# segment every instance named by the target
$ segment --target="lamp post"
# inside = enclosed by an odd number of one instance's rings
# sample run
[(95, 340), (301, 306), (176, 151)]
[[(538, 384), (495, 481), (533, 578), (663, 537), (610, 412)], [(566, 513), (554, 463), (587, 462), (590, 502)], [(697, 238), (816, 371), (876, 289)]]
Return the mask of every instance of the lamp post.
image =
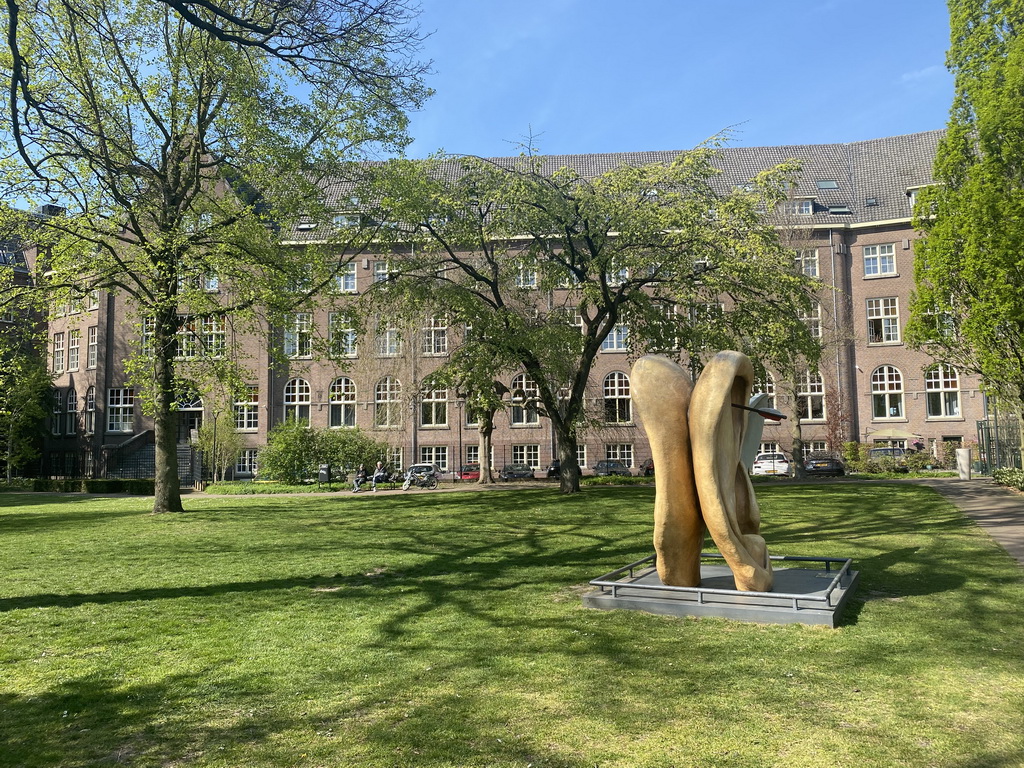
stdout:
[(460, 399), (456, 401), (456, 404), (458, 417), (457, 421), (458, 439), (458, 454), (455, 466), (457, 467), (458, 474), (458, 478), (461, 482), (461, 470), (463, 458), (463, 449), (462, 434), (463, 424), (462, 417), (464, 401)]

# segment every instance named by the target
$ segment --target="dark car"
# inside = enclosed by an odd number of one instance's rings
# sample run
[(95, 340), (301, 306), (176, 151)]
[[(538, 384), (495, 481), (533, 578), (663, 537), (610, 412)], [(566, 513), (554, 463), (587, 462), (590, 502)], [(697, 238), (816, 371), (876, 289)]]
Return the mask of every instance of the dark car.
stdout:
[(559, 478), (561, 474), (560, 464), (560, 460), (556, 459), (555, 458), (547, 468), (546, 475), (548, 479)]
[(655, 470), (653, 458), (648, 458), (639, 466), (639, 475), (646, 477), (653, 477), (655, 474)]
[(806, 459), (804, 467), (808, 476), (833, 476), (837, 477), (845, 475), (845, 468), (842, 462), (838, 459), (832, 456), (824, 454), (812, 454)]
[(622, 462), (615, 460), (601, 460), (595, 465), (594, 472), (595, 476), (632, 476), (631, 471)]
[(503, 467), (499, 474), (499, 478), (503, 481), (507, 481), (517, 479), (535, 479), (534, 469), (530, 466), (525, 464), (508, 464)]
[(461, 467), (460, 479), (464, 481), (474, 481), (480, 479), (480, 464), (466, 464)]

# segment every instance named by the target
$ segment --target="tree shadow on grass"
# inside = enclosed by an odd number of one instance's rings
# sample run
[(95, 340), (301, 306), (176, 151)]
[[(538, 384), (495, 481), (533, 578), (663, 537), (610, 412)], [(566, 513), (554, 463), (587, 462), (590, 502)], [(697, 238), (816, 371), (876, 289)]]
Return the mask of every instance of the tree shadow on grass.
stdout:
[(0, 751), (5, 765), (31, 767), (77, 766), (115, 764), (179, 765), (205, 761), (203, 755), (212, 756), (262, 741), (272, 734), (296, 726), (294, 721), (274, 713), (246, 717), (245, 708), (259, 702), (260, 686), (255, 680), (225, 680), (221, 689), (225, 697), (236, 701), (234, 722), (226, 724), (220, 717), (216, 726), (208, 720), (193, 718), (195, 691), (209, 686), (211, 680), (204, 674), (170, 675), (156, 682), (128, 683), (89, 677), (62, 682), (51, 690), (33, 695), (0, 693), (0, 710), (3, 726), (0, 730)]

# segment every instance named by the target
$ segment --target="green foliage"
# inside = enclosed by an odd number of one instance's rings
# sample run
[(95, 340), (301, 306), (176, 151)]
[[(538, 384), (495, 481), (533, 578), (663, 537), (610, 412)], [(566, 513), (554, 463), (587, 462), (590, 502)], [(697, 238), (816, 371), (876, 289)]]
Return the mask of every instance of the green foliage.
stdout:
[(288, 421), (275, 427), (268, 436), (268, 445), (259, 452), (259, 477), (291, 484), (297, 484), (317, 478), (319, 465), (328, 464), (332, 466), (332, 473), (353, 469), (361, 463), (366, 465), (368, 470), (387, 455), (388, 445), (377, 441), (359, 429), (334, 430), (309, 428), (304, 422)]
[(227, 470), (234, 465), (245, 444), (241, 435), (236, 430), (234, 414), (230, 408), (225, 407), (211, 420), (203, 422), (199, 428), (198, 447), (202, 453), (204, 466), (214, 479), (223, 479)]
[(994, 470), (992, 475), (995, 482), (1001, 485), (1024, 491), (1024, 470), (1013, 468), (1003, 468)]
[(259, 472), (262, 477), (287, 483), (298, 484), (315, 477), (318, 463), (317, 444), (317, 433), (301, 421), (289, 420), (274, 427), (268, 434), (268, 445), (259, 451)]
[(963, 371), (979, 372), (989, 389), (1005, 395), (1020, 408), (1024, 398), (1024, 291), (1020, 260), (1024, 235), (1024, 81), (1024, 6), (1017, 0), (949, 0), (952, 45), (946, 61), (955, 78), (955, 95), (947, 131), (936, 156), (934, 176), (937, 184), (920, 191), (914, 221), (926, 236), (914, 246), (916, 290), (906, 331), (908, 343)]
[[(8, 480), (21, 469), (37, 459), (50, 403), (52, 379), (46, 368), (46, 343), (34, 323), (28, 321), (28, 307), (22, 303), (16, 307), (16, 315), (22, 319), (15, 323), (0, 322), (0, 467)], [(0, 307), (0, 315), (13, 307), (5, 301)]]
[[(96, 289), (112, 290), (128, 300), (140, 340), (125, 366), (145, 412), (153, 416), (157, 459), (155, 511), (181, 510), (176, 469), (174, 408), (182, 379), (231, 376), (232, 339), (280, 325), (285, 313), (307, 303), (372, 238), (374, 226), (333, 227), (337, 190), (323, 179), (343, 180), (366, 147), (399, 149), (407, 143), (405, 108), (416, 107), (427, 93), (420, 81), (423, 68), (411, 59), (419, 36), (406, 28), (412, 12), (402, 0), (332, 0), (301, 4), (222, 0), (205, 4), (121, 0), (82, 0), (72, 3), (23, 3), (8, 20), (12, 140), (8, 134), (5, 157), (20, 157), (22, 169), (5, 164), (5, 188), (36, 204), (56, 199), (69, 207), (64, 216), (24, 217), (25, 234), (45, 252), (38, 283), (56, 304)], [(321, 228), (303, 248), (281, 248), (279, 239), (301, 219)]]
[[(395, 241), (414, 244), (413, 255), (396, 264), (394, 279), (379, 284), (366, 296), (367, 312), (378, 313), (382, 305), (397, 315), (441, 314), (472, 330), (454, 345), (446, 368), (473, 393), (490, 394), (491, 381), (507, 371), (525, 371), (536, 384), (536, 407), (551, 420), (563, 469), (563, 492), (577, 491), (576, 436), (580, 429), (606, 418), (602, 410), (588, 407), (587, 386), (603, 341), (612, 334), (634, 353), (659, 352), (684, 357), (698, 371), (702, 360), (725, 348), (746, 351), (759, 366), (791, 367), (793, 359), (816, 361), (819, 346), (799, 319), (810, 309), (812, 282), (792, 269), (792, 252), (781, 245), (777, 231), (763, 213), (784, 197), (787, 182), (798, 169), (791, 161), (751, 178), (749, 188), (722, 193), (716, 187), (718, 153), (712, 143), (683, 154), (670, 163), (618, 167), (588, 179), (572, 168), (548, 169), (543, 158), (531, 154), (500, 163), (462, 156), (386, 163), (377, 170), (374, 189), (381, 195), (382, 216), (393, 220)], [(732, 298), (724, 310), (719, 303), (725, 294)]]
[(861, 471), (867, 454), (865, 447), (856, 441), (850, 441), (843, 444), (842, 455), (843, 460), (846, 466), (849, 471)]

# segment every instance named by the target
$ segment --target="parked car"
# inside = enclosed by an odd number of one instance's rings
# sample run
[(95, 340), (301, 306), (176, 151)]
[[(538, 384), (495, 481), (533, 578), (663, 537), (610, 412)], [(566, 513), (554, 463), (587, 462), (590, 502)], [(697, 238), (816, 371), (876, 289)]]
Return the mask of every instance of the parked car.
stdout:
[(546, 475), (548, 479), (559, 478), (561, 474), (560, 465), (560, 460), (555, 458), (547, 468)]
[(790, 465), (784, 454), (777, 452), (772, 452), (768, 453), (761, 453), (757, 455), (750, 469), (751, 475), (788, 475), (790, 470)]
[(525, 464), (508, 464), (503, 467), (499, 474), (500, 481), (508, 481), (516, 479), (535, 479), (534, 469), (530, 466)]
[(639, 475), (646, 477), (653, 477), (655, 473), (653, 458), (648, 458), (639, 466)]
[(441, 473), (435, 465), (423, 463), (424, 464), (415, 464), (411, 466), (404, 472), (404, 476), (408, 477), (411, 473), (418, 476), (432, 476), (439, 479)]
[(900, 472), (908, 472), (909, 470), (906, 459), (906, 450), (899, 447), (879, 447), (868, 450), (868, 457), (869, 461), (892, 461), (895, 465), (895, 471)]
[(461, 466), (460, 479), (464, 481), (474, 481), (480, 479), (480, 473), (481, 469), (479, 464), (474, 463)]
[(632, 476), (631, 470), (621, 462), (616, 460), (603, 460), (597, 462), (594, 468), (594, 472), (595, 476)]
[(812, 454), (805, 460), (805, 471), (810, 476), (845, 476), (845, 467), (839, 459), (827, 454)]

